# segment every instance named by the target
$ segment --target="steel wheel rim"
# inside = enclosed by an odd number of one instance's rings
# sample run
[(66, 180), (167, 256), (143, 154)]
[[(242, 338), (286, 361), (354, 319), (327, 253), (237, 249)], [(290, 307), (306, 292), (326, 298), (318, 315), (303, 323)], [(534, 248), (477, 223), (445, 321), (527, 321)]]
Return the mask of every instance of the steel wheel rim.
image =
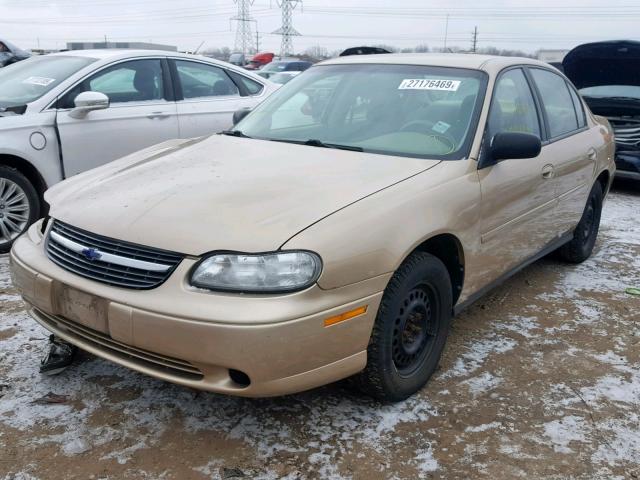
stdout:
[(13, 241), (16, 238), (26, 229), (30, 215), (30, 205), (25, 191), (16, 183), (11, 180), (4, 178), (0, 178), (0, 243), (5, 243)]
[(595, 223), (596, 210), (595, 205), (595, 199), (592, 198), (589, 203), (586, 210), (585, 215), (585, 223), (583, 231), (583, 237), (585, 241), (591, 236)]
[(423, 287), (416, 287), (408, 293), (402, 301), (394, 323), (392, 346), (392, 359), (399, 376), (408, 377), (421, 367), (432, 348), (438, 331), (434, 321), (434, 299), (429, 290)]

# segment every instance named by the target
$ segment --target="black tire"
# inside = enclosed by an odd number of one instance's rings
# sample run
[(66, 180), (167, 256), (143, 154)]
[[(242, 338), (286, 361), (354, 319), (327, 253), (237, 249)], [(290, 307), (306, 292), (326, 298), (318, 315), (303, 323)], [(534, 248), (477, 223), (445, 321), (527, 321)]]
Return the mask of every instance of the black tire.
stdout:
[(354, 378), (355, 384), (364, 392), (382, 401), (399, 401), (408, 397), (423, 387), (436, 369), (448, 335), (452, 312), (452, 287), (447, 269), (439, 259), (429, 254), (418, 252), (408, 257), (394, 274), (385, 291), (376, 318), (367, 351), (368, 356), (366, 368)]
[[(27, 230), (29, 226), (39, 218), (40, 210), (40, 204), (38, 195), (35, 188), (27, 178), (16, 169), (2, 165), (0, 165), (0, 182), (3, 186), (0, 189), (0, 224), (6, 216), (14, 216), (11, 223), (17, 226), (14, 230), (10, 230), (10, 236), (4, 235), (4, 230), (0, 232), (0, 253), (5, 253), (9, 251), (13, 242), (16, 238)], [(5, 205), (4, 198), (4, 194), (8, 192), (7, 185), (11, 183), (21, 189), (24, 194), (28, 211), (18, 212), (9, 210), (16, 207), (9, 205)], [(15, 215), (25, 216), (24, 222), (15, 220)]]
[(560, 258), (571, 263), (581, 263), (590, 257), (597, 239), (601, 217), (603, 197), (602, 185), (597, 181), (592, 188), (590, 193), (581, 219), (574, 231), (573, 239), (558, 250)]

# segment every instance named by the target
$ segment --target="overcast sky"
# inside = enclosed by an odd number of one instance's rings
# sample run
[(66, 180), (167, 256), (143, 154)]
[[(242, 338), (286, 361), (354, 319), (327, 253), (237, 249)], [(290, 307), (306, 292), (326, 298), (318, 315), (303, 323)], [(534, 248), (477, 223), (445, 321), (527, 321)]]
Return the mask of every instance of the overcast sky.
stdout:
[[(448, 45), (469, 48), (474, 27), (478, 27), (478, 47), (491, 46), (534, 52), (539, 49), (569, 48), (590, 41), (610, 39), (640, 39), (640, 0), (415, 0), (305, 0), (294, 12), (294, 26), (303, 35), (294, 39), (296, 53), (314, 45), (321, 45), (332, 51), (350, 46), (369, 44), (388, 44), (400, 47), (409, 47), (425, 43), (431, 46), (443, 47), (448, 14)], [(0, 0), (0, 35), (24, 48), (64, 48), (67, 41), (89, 41), (118, 40), (147, 41), (175, 45), (182, 50), (193, 50), (204, 40), (204, 48), (235, 46), (235, 24), (229, 20), (237, 12), (234, 0)], [(261, 50), (279, 51), (280, 37), (271, 33), (281, 25), (281, 19), (276, 0), (255, 0), (252, 10), (261, 39)]]

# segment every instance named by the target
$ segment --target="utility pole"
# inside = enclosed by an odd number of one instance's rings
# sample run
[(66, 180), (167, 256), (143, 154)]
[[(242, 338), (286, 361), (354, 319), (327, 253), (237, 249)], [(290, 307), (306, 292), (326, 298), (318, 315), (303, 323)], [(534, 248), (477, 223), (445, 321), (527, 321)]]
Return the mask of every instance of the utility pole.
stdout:
[(283, 57), (289, 56), (293, 54), (293, 44), (292, 37), (301, 35), (294, 29), (292, 20), (293, 14), (293, 10), (296, 8), (298, 4), (302, 4), (302, 0), (278, 0), (278, 5), (281, 9), (282, 15), (282, 26), (277, 30), (272, 33), (282, 35), (282, 39), (280, 56)]
[(478, 33), (478, 29), (477, 25), (474, 29), (472, 41), (472, 52), (475, 53), (476, 53), (477, 49), (477, 41)]
[(260, 34), (256, 27), (256, 53), (259, 53), (260, 49)]
[(237, 15), (230, 20), (237, 22), (235, 45), (235, 52), (241, 52), (245, 57), (253, 48), (253, 35), (251, 31), (251, 22), (255, 21), (250, 15), (250, 8), (253, 4), (255, 0), (234, 0), (238, 7)]
[(449, 18), (449, 14), (447, 14), (446, 17), (445, 29), (444, 42), (444, 50), (446, 53), (447, 47), (448, 32)]

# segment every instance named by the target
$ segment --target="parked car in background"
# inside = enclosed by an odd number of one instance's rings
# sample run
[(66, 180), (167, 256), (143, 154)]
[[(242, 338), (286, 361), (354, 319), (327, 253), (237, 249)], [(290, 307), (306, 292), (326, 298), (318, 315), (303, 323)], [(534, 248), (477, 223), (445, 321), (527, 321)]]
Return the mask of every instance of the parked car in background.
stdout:
[(273, 75), (283, 72), (295, 72), (299, 73), (308, 69), (313, 65), (311, 62), (294, 59), (285, 59), (281, 60), (273, 61), (258, 71), (256, 73), (264, 78), (268, 79)]
[(581, 95), (594, 113), (608, 118), (615, 132), (617, 177), (640, 180), (640, 41), (609, 41), (585, 44), (577, 47), (567, 54), (563, 62), (565, 73), (579, 89)]
[(344, 50), (339, 56), (363, 55), (382, 54), (388, 54), (393, 53), (388, 50), (380, 47), (360, 46), (362, 47), (352, 47)]
[[(86, 50), (33, 57), (0, 70), (0, 193), (0, 239), (0, 251), (8, 251), (12, 241), (47, 210), (41, 196), (47, 188), (63, 179), (168, 139), (197, 137), (217, 132), (232, 126), (232, 114), (239, 108), (253, 108), (279, 86), (229, 64), (200, 57), (175, 53), (128, 50)], [(3, 208), (11, 209), (11, 215), (3, 213)]]
[(241, 67), (244, 66), (246, 62), (244, 54), (240, 53), (232, 53), (229, 58), (228, 62), (232, 64), (233, 65)]
[(301, 73), (296, 71), (290, 72), (284, 71), (286, 72), (280, 72), (273, 75), (269, 77), (269, 80), (274, 83), (283, 85), (289, 82), (293, 78)]
[(28, 58), (31, 56), (29, 53), (21, 49), (9, 42), (5, 40), (0, 39), (0, 67), (4, 67), (6, 66)]
[(267, 396), (298, 392), (356, 374), (355, 383), (378, 399), (397, 401), (421, 389), (436, 369), (448, 335), (452, 315), (522, 268), (555, 249), (569, 263), (589, 258), (597, 238), (602, 204), (614, 173), (612, 129), (606, 119), (591, 115), (568, 80), (547, 64), (530, 59), (471, 55), (409, 55), (343, 57), (316, 65), (268, 98), (225, 134), (189, 141), (174, 140), (67, 180), (46, 192), (51, 217), (32, 226), (12, 247), (12, 275), (35, 320), (62, 339), (121, 365), (190, 387), (243, 396)]
[(245, 69), (250, 70), (258, 70), (268, 64), (272, 62), (274, 57), (274, 53), (268, 52), (262, 52), (264, 53), (259, 53), (254, 56), (244, 67)]

